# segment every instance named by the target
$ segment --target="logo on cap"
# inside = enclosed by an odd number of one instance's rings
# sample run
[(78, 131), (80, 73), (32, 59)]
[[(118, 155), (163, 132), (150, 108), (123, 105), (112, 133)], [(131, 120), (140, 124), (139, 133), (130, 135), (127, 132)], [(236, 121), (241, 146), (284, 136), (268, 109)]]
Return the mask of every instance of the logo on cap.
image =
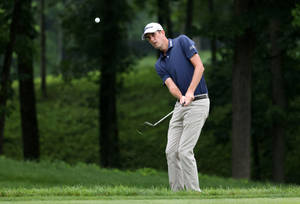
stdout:
[(149, 27), (145, 27), (144, 31), (148, 29), (153, 28), (153, 26), (147, 26)]

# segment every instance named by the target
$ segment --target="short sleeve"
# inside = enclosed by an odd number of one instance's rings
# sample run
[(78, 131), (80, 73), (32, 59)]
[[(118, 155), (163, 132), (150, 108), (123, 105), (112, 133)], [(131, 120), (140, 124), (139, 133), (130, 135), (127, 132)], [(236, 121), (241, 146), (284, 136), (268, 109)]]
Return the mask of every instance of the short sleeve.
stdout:
[(179, 39), (179, 41), (183, 50), (184, 53), (187, 58), (190, 59), (194, 54), (198, 53), (198, 52), (195, 45), (194, 41), (191, 40), (191, 39), (184, 35), (181, 35)]
[(164, 84), (166, 80), (166, 79), (170, 77), (170, 75), (167, 71), (157, 64), (155, 66), (157, 74), (159, 75), (163, 82)]

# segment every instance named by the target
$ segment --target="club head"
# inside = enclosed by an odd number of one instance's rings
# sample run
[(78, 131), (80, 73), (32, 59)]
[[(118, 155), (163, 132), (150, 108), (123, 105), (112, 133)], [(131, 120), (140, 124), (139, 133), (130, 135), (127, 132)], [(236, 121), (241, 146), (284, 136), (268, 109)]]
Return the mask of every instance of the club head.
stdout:
[(136, 129), (136, 132), (141, 135), (143, 135), (143, 134), (140, 130)]
[(143, 127), (141, 127), (138, 129), (135, 130), (139, 133), (137, 134), (143, 135), (144, 130), (148, 127), (148, 128), (150, 127), (154, 127), (159, 124), (172, 114), (173, 114), (174, 110), (172, 111), (166, 115), (158, 121), (157, 122), (153, 124), (147, 121), (144, 122), (142, 126)]
[(137, 129), (136, 130), (137, 133), (141, 135), (145, 135), (142, 133), (150, 127), (156, 126), (155, 125), (151, 123), (146, 121), (147, 122), (145, 122)]
[(145, 123), (144, 121), (144, 125), (153, 126), (151, 127), (155, 126), (155, 125), (151, 123), (146, 121)]
[(144, 135), (144, 133), (149, 127), (149, 126), (144, 124), (140, 124), (138, 128), (137, 127), (136, 132), (140, 135)]

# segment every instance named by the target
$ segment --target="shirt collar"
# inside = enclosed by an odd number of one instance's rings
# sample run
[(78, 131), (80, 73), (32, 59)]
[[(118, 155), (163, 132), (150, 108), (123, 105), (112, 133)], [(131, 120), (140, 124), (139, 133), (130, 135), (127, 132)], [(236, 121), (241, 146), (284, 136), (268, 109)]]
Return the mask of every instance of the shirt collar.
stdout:
[(168, 50), (172, 48), (173, 46), (173, 41), (174, 40), (170, 39), (169, 40)]
[[(169, 41), (168, 46), (168, 47), (167, 54), (172, 47), (173, 49), (174, 43), (173, 39), (169, 38), (168, 41), (169, 39), (168, 43)], [(160, 52), (160, 56), (162, 57), (166, 57), (163, 55), (163, 52)]]

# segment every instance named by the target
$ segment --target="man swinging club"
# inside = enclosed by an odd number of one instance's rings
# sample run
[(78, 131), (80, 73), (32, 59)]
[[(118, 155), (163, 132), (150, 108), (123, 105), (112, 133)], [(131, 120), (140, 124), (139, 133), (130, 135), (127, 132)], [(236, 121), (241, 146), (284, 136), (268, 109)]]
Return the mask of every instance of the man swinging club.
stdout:
[(142, 40), (146, 39), (154, 48), (160, 50), (160, 56), (155, 65), (156, 71), (168, 88), (170, 93), (177, 99), (172, 117), (169, 124), (166, 152), (169, 180), (170, 186), (173, 191), (185, 190), (191, 190), (201, 192), (199, 186), (197, 165), (194, 156), (193, 150), (198, 140), (202, 128), (209, 113), (210, 101), (208, 97), (208, 92), (205, 80), (203, 76), (204, 68), (194, 42), (185, 35), (181, 35), (173, 39), (169, 39), (165, 36), (165, 32), (160, 24), (156, 23), (150, 23), (145, 26)]

